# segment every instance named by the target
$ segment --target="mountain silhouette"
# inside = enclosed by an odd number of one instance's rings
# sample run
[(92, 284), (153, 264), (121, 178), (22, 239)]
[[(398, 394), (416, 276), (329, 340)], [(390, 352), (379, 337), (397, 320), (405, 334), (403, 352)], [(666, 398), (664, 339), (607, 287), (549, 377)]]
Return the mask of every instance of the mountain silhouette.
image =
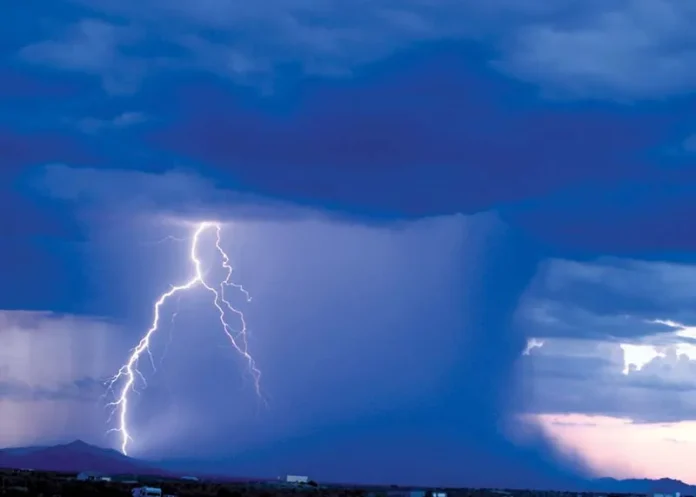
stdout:
[(98, 447), (79, 440), (67, 444), (52, 446), (12, 448), (0, 450), (0, 467), (7, 468), (20, 468), (47, 471), (73, 472), (90, 471), (108, 474), (149, 474), (166, 476), (168, 472), (154, 466), (153, 464), (126, 456), (112, 449)]
[(655, 480), (649, 479), (633, 479), (619, 480), (612, 478), (600, 478), (593, 482), (598, 491), (607, 492), (624, 493), (647, 494), (661, 493), (666, 494), (674, 494), (678, 492), (685, 496), (692, 495), (696, 495), (696, 486), (690, 485), (679, 480), (668, 478), (663, 478)]
[[(180, 475), (184, 470), (183, 463), (175, 464), (165, 461), (158, 463), (131, 458), (115, 450), (92, 445), (80, 440), (76, 440), (70, 443), (52, 446), (43, 446), (0, 449), (0, 468), (28, 469), (46, 471), (70, 472), (75, 473), (87, 471), (113, 475), (121, 474), (148, 475), (170, 477)], [(651, 494), (656, 493), (674, 494), (679, 491), (682, 495), (696, 495), (696, 487), (674, 479), (665, 478), (656, 480), (646, 479), (632, 479), (620, 480), (612, 478), (599, 478), (589, 482), (586, 491), (613, 493)], [(213, 469), (215, 464), (206, 464), (202, 461), (189, 462), (191, 470), (195, 467)], [(221, 471), (217, 479), (233, 481), (242, 480), (241, 478), (232, 478)], [(202, 471), (203, 474), (211, 471)]]

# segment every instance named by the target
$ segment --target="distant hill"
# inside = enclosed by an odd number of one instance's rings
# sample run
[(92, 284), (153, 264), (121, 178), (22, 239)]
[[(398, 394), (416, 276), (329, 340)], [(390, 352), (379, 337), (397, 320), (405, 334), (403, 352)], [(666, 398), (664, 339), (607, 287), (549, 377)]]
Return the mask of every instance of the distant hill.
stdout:
[[(163, 461), (158, 463), (135, 459), (124, 455), (117, 451), (88, 444), (79, 440), (61, 445), (0, 449), (0, 468), (30, 469), (44, 471), (74, 472), (89, 471), (111, 475), (124, 474), (172, 477), (187, 473), (187, 469), (210, 475), (215, 473), (213, 465), (208, 466), (202, 461), (180, 461), (176, 463)], [(643, 479), (618, 480), (613, 478), (600, 478), (587, 483), (586, 491), (602, 493), (629, 493), (642, 494), (665, 493), (672, 494), (679, 492), (683, 495), (696, 496), (696, 487), (677, 480), (665, 478), (657, 480)], [(216, 479), (232, 481), (249, 481), (255, 479), (234, 477), (221, 471)]]
[(633, 479), (619, 480), (612, 478), (601, 478), (595, 480), (596, 490), (601, 492), (630, 493), (643, 493), (647, 494), (658, 493), (665, 493), (672, 494), (679, 492), (683, 495), (696, 495), (696, 487), (685, 483), (679, 480), (664, 478), (656, 480), (646, 479)]
[(47, 471), (76, 472), (91, 471), (108, 474), (147, 474), (167, 476), (168, 472), (158, 468), (147, 462), (128, 457), (114, 450), (98, 447), (79, 440), (67, 444), (45, 447), (37, 447), (15, 448), (0, 450), (0, 467), (9, 468), (20, 468)]

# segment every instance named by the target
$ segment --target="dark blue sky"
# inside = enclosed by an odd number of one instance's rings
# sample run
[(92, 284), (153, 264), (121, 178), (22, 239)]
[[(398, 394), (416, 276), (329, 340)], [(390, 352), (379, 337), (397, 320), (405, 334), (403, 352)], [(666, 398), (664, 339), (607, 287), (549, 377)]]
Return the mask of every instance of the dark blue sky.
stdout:
[(486, 485), (564, 485), (592, 474), (693, 478), (689, 468), (642, 460), (634, 453), (612, 453), (613, 464), (601, 459), (603, 430), (643, 442), (641, 453), (660, 452), (676, 437), (684, 458), (696, 452), (689, 422), (696, 417), (695, 374), (696, 216), (696, 69), (695, 8), (677, 0), (573, 1), (376, 1), (345, 5), (334, 0), (259, 0), (251, 4), (189, 0), (47, 1), (0, 7), (8, 28), (0, 33), (0, 431), (0, 445), (24, 445), (78, 438), (116, 447), (100, 382), (115, 373), (149, 325), (156, 296), (193, 275), (187, 257), (193, 221), (219, 219), (237, 277), (255, 298), (241, 303), (250, 326), (249, 347), (261, 371), (266, 407), (255, 396), (242, 361), (227, 344), (205, 293), (197, 290), (164, 309), (163, 327), (153, 339), (156, 373), (146, 361), (140, 362), (148, 383), (131, 408), (132, 455), (157, 459), (174, 457), (191, 467), (258, 475), (297, 473), (333, 480)]

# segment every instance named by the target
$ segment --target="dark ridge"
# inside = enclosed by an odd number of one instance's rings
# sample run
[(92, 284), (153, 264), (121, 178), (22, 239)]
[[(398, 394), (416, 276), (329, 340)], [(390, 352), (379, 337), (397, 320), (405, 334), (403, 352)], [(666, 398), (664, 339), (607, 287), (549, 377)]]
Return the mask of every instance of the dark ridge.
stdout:
[(38, 447), (16, 448), (0, 450), (0, 467), (9, 468), (20, 468), (44, 471), (75, 472), (90, 471), (108, 474), (149, 474), (167, 476), (169, 472), (156, 467), (151, 463), (126, 456), (115, 450), (92, 445), (80, 440), (76, 440), (70, 443), (46, 447)]
[[(0, 468), (28, 469), (40, 471), (50, 471), (72, 473), (87, 471), (111, 475), (143, 475), (167, 478), (176, 478), (187, 473), (182, 465), (164, 461), (157, 463), (131, 458), (113, 449), (99, 447), (80, 440), (76, 440), (69, 443), (45, 447), (25, 447), (0, 449)], [(579, 491), (633, 494), (650, 494), (659, 493), (674, 494), (679, 491), (682, 495), (696, 495), (696, 487), (675, 479), (665, 478), (656, 480), (646, 479), (634, 479), (620, 480), (613, 478), (600, 478), (587, 482), (585, 487)], [(250, 481), (256, 479), (234, 477), (228, 473), (215, 476), (209, 475), (205, 478), (221, 482)], [(192, 468), (196, 466), (203, 467), (200, 463), (192, 464)]]

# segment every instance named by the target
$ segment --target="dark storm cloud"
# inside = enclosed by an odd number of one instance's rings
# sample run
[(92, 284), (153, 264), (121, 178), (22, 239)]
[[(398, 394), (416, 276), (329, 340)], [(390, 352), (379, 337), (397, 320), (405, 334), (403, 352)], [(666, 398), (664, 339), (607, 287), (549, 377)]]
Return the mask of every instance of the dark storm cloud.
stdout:
[[(613, 104), (595, 104), (581, 107), (567, 102), (542, 100), (533, 89), (494, 73), (485, 62), (486, 51), (470, 44), (435, 44), (401, 53), (355, 71), (350, 80), (315, 79), (294, 81), (270, 96), (203, 77), (177, 79), (144, 89), (132, 101), (157, 121), (110, 142), (103, 137), (82, 138), (96, 150), (109, 151), (111, 166), (155, 170), (184, 163), (201, 164), (222, 188), (345, 213), (363, 219), (423, 216), (500, 209), (504, 220), (553, 245), (590, 252), (643, 253), (656, 250), (684, 250), (693, 245), (688, 222), (692, 213), (691, 190), (696, 178), (683, 168), (662, 169), (665, 158), (654, 153), (674, 138), (671, 130), (683, 128), (689, 117), (685, 107), (666, 102), (630, 108)], [(66, 154), (46, 152), (46, 162), (60, 161)]]
[(498, 209), (506, 222), (518, 226), (544, 242), (570, 250), (599, 253), (642, 254), (657, 251), (685, 251), (694, 244), (689, 223), (694, 209), (691, 200), (696, 179), (688, 168), (663, 168), (666, 158), (655, 152), (672, 138), (669, 130), (684, 126), (687, 114), (668, 103), (629, 108), (613, 105), (578, 106), (540, 99), (528, 88), (495, 75), (475, 61), (480, 54), (470, 47), (437, 46), (406, 53), (357, 72), (350, 85), (322, 80), (308, 81), (264, 99), (207, 81), (170, 91), (168, 99), (183, 104), (167, 112), (172, 118), (148, 138), (159, 151), (175, 152), (209, 166), (209, 172), (235, 188), (294, 202), (368, 215), (410, 217)]
[(591, 305), (580, 303), (566, 303), (550, 298), (532, 297), (528, 294), (521, 300), (521, 306), (516, 315), (516, 324), (528, 334), (537, 338), (552, 337), (576, 338), (590, 340), (630, 341), (645, 336), (652, 336), (659, 333), (671, 333), (675, 330), (661, 324), (649, 322), (637, 316), (633, 316), (621, 313), (620, 303), (614, 310), (617, 312), (609, 312), (609, 304), (604, 304), (605, 309), (604, 313), (596, 313), (591, 310)]
[(555, 334), (564, 333), (568, 336), (613, 336), (619, 338), (636, 337), (673, 332), (671, 328), (663, 324), (648, 322), (657, 319), (667, 319), (688, 324), (696, 319), (696, 315), (691, 309), (696, 293), (696, 267), (692, 264), (612, 258), (607, 257), (585, 262), (566, 260), (551, 260), (542, 265), (540, 271), (528, 289), (522, 312), (537, 325), (540, 333)]
[[(693, 168), (694, 159), (690, 158), (679, 164), (646, 174), (642, 174), (637, 178), (613, 185), (587, 185), (531, 202), (523, 208), (506, 212), (504, 216), (506, 220), (522, 227), (542, 239), (560, 245), (566, 250), (581, 250), (624, 255), (663, 253), (674, 255), (693, 252), (696, 242), (691, 222), (696, 214), (696, 204), (693, 200), (696, 189), (696, 174)], [(663, 156), (655, 160), (668, 161)]]
[[(226, 189), (213, 177), (205, 177), (190, 169), (171, 170), (159, 173), (135, 170), (108, 168), (85, 168), (73, 167), (62, 164), (50, 164), (34, 170), (25, 177), (25, 185), (34, 192), (53, 200), (63, 202), (79, 210), (92, 209), (92, 215), (99, 211), (113, 222), (122, 221), (132, 222), (140, 216), (159, 216), (164, 219), (209, 219), (228, 218), (261, 220), (329, 216), (321, 211), (311, 211), (297, 205), (248, 193)], [(122, 191), (127, 188), (131, 192), (125, 199)]]
[[(133, 102), (155, 116), (164, 125), (143, 144), (144, 133), (93, 145), (111, 158), (112, 166), (151, 169), (185, 160), (207, 165), (207, 172), (239, 191), (353, 213), (364, 217), (423, 216), (506, 207), (504, 219), (555, 245), (592, 252), (643, 253), (656, 250), (687, 250), (695, 244), (690, 229), (694, 175), (658, 150), (691, 134), (691, 99), (622, 105), (629, 100), (684, 93), (693, 84), (687, 28), (694, 11), (676, 2), (629, 2), (609, 12), (601, 2), (547, 6), (535, 1), (513, 7), (507, 0), (462, 6), (449, 1), (426, 8), (419, 2), (396, 6), (389, 1), (368, 6), (350, 17), (336, 2), (323, 2), (321, 19), (297, 5), (268, 2), (246, 10), (215, 1), (204, 6), (184, 0), (173, 10), (154, 0), (142, 4), (104, 1), (43, 9), (57, 23), (48, 29), (18, 7), (10, 9), (13, 22), (28, 29), (6, 34), (15, 65), (49, 67), (45, 80), (72, 73), (80, 84), (88, 77), (100, 78), (106, 89), (134, 91)], [(531, 82), (564, 97), (606, 97), (620, 102), (583, 104), (541, 98), (538, 89), (519, 80)], [(267, 26), (279, 39), (258, 39), (260, 31), (244, 24), (247, 14)], [(656, 74), (627, 77), (644, 67), (638, 59), (650, 56)], [(635, 44), (634, 32), (642, 33), (655, 49), (648, 55)], [(105, 102), (91, 95), (79, 104), (88, 110)], [(274, 81), (271, 86), (255, 87), (261, 72)], [(131, 20), (123, 24), (109, 22), (104, 13)], [(60, 161), (65, 154), (52, 153), (45, 161)], [(610, 57), (596, 46), (615, 46)], [(8, 77), (9, 94), (20, 84)], [(684, 35), (675, 47), (672, 31)], [(467, 27), (448, 20), (468, 18)], [(539, 203), (518, 205), (531, 197)], [(277, 92), (260, 97), (269, 87)]]
[(1, 177), (6, 177), (8, 169), (16, 171), (26, 166), (40, 165), (47, 162), (62, 160), (77, 164), (83, 164), (94, 160), (94, 156), (89, 154), (89, 150), (84, 143), (61, 133), (52, 132), (23, 132), (4, 125), (0, 125), (0, 164), (3, 168)]
[[(6, 279), (7, 284), (0, 286), (0, 299), (3, 309), (23, 309), (44, 310), (59, 302), (58, 310), (75, 310), (75, 300), (71, 293), (78, 290), (84, 282), (81, 266), (76, 263), (80, 260), (84, 246), (84, 232), (80, 223), (74, 216), (71, 207), (51, 199), (41, 198), (31, 191), (28, 195), (18, 179), (9, 180), (0, 172), (0, 221), (0, 274), (13, 276)], [(61, 281), (65, 291), (58, 292), (44, 281)]]
[(325, 81), (311, 82), (266, 101), (233, 93), (211, 84), (191, 88), (176, 95), (175, 101), (183, 102), (182, 115), (155, 136), (155, 143), (164, 149), (177, 151), (191, 158), (218, 166), (241, 186), (264, 194), (321, 205), (335, 205), (350, 209), (414, 216), (483, 210), (499, 204), (548, 193), (578, 182), (607, 181), (632, 175), (646, 167), (635, 160), (635, 150), (648, 147), (656, 139), (655, 124), (597, 107), (585, 110), (550, 105), (532, 107), (533, 96), (522, 97), (520, 105), (507, 106), (505, 96), (522, 89), (507, 80), (485, 78), (485, 69), (469, 62), (455, 47), (436, 47), (400, 56), (360, 72), (349, 85)]
[[(9, 106), (20, 101), (25, 105), (30, 103), (29, 101), (45, 103), (53, 99), (73, 96), (79, 91), (75, 85), (63, 80), (55, 74), (50, 80), (34, 75), (29, 74), (16, 68), (3, 67), (0, 71), (0, 101)], [(57, 78), (59, 82), (55, 82)]]

